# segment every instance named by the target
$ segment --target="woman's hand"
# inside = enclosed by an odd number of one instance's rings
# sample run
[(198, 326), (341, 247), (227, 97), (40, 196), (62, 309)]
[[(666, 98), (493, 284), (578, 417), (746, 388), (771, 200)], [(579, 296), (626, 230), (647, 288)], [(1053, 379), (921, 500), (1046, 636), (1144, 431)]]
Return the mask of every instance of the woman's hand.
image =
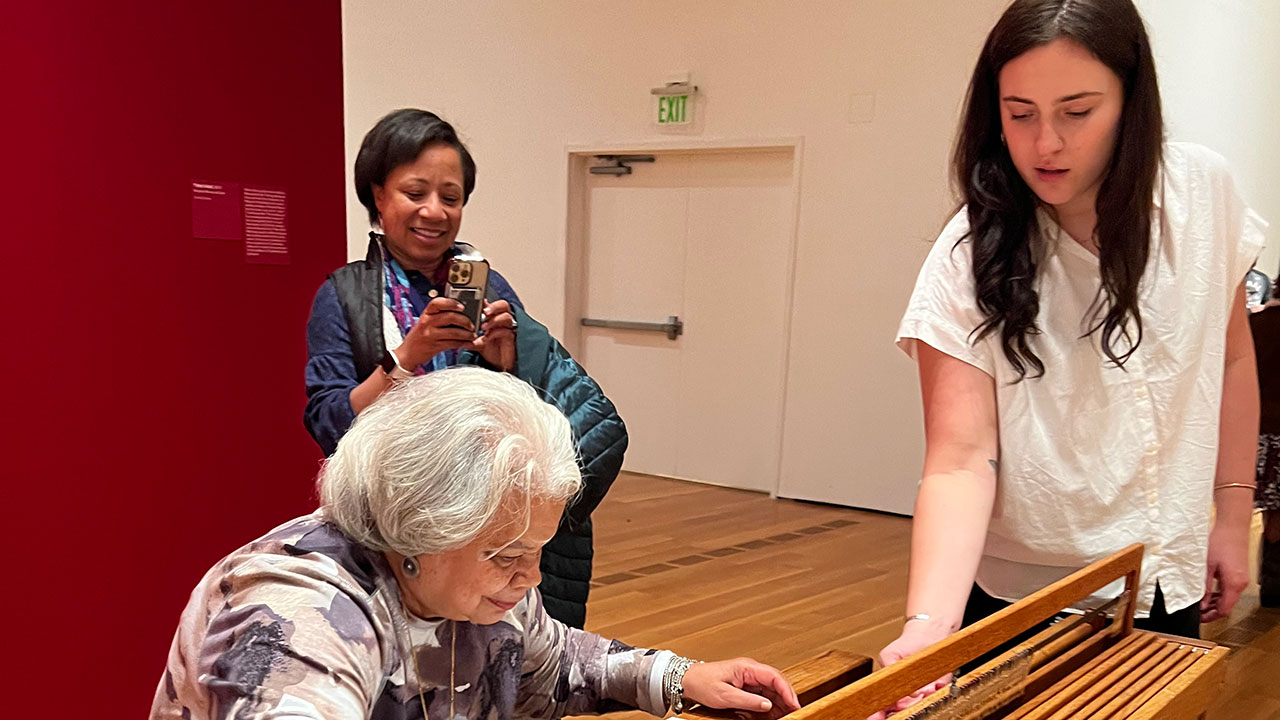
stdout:
[(716, 709), (736, 709), (765, 714), (770, 718), (778, 718), (799, 708), (799, 701), (794, 691), (778, 670), (748, 658), (739, 658), (733, 660), (693, 664), (687, 670), (682, 680), (683, 694), (688, 700)]
[[(907, 622), (900, 636), (881, 651), (879, 657), (882, 666), (887, 667), (946, 638), (950, 634), (946, 629), (931, 621), (918, 620)], [(882, 720), (891, 714), (902, 710), (947, 685), (952, 675), (948, 674), (902, 698), (888, 708), (871, 716), (868, 720)]]
[(1202, 623), (1209, 623), (1228, 616), (1249, 583), (1249, 563), (1248, 559), (1249, 531), (1248, 526), (1241, 528), (1218, 522), (1210, 533), (1207, 564), (1206, 592), (1200, 604)]
[(505, 299), (485, 305), (481, 329), (484, 334), (474, 339), (472, 345), (489, 364), (506, 373), (514, 368), (516, 359), (516, 345), (515, 340), (516, 322), (509, 304)]
[(400, 346), (395, 349), (395, 353), (402, 367), (410, 372), (442, 351), (464, 348), (476, 338), (469, 319), (462, 313), (463, 305), (452, 298), (438, 297), (431, 300)]

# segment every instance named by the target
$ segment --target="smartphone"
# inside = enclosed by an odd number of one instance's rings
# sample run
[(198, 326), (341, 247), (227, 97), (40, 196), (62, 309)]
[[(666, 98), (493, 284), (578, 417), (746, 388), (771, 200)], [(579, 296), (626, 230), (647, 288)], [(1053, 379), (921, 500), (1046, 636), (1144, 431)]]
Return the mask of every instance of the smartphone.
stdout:
[(445, 296), (456, 300), (464, 306), (462, 312), (471, 322), (475, 333), (479, 334), (488, 286), (489, 264), (484, 258), (477, 254), (456, 255), (451, 261), (445, 291)]

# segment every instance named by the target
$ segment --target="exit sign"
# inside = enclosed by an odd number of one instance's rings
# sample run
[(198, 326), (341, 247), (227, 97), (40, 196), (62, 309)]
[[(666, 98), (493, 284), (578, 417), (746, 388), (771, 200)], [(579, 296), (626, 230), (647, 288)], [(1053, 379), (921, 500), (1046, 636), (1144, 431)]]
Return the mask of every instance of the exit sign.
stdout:
[(693, 114), (693, 103), (689, 94), (679, 94), (677, 95), (657, 95), (656, 122), (660, 125), (683, 125), (691, 122)]

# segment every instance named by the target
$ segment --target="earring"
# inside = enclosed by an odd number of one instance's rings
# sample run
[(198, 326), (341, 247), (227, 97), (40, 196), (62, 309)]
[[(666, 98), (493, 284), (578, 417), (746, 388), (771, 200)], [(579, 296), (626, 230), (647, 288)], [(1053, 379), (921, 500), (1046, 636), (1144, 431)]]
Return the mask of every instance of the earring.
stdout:
[(415, 560), (411, 557), (406, 556), (402, 563), (402, 568), (406, 576), (415, 577), (419, 574), (419, 567)]

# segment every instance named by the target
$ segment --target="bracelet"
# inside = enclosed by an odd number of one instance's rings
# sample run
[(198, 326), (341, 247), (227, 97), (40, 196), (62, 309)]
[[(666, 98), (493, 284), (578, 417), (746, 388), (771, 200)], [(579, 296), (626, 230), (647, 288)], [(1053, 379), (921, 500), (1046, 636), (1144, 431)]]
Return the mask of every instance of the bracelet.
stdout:
[(388, 352), (393, 360), (395, 367), (387, 374), (390, 380), (394, 382), (398, 382), (412, 378), (414, 374), (403, 367), (395, 351), (390, 349)]
[(925, 621), (931, 620), (933, 616), (926, 614), (912, 614), (906, 616), (904, 624), (909, 622), (918, 620)]
[(1250, 489), (1256, 491), (1257, 487), (1256, 484), (1242, 483), (1225, 483), (1223, 484), (1215, 485), (1213, 489), (1216, 490), (1235, 487), (1249, 488)]
[(664, 674), (663, 687), (668, 706), (673, 714), (678, 715), (683, 711), (684, 707), (683, 687), (682, 682), (684, 676), (689, 667), (697, 661), (676, 655), (671, 661)]

